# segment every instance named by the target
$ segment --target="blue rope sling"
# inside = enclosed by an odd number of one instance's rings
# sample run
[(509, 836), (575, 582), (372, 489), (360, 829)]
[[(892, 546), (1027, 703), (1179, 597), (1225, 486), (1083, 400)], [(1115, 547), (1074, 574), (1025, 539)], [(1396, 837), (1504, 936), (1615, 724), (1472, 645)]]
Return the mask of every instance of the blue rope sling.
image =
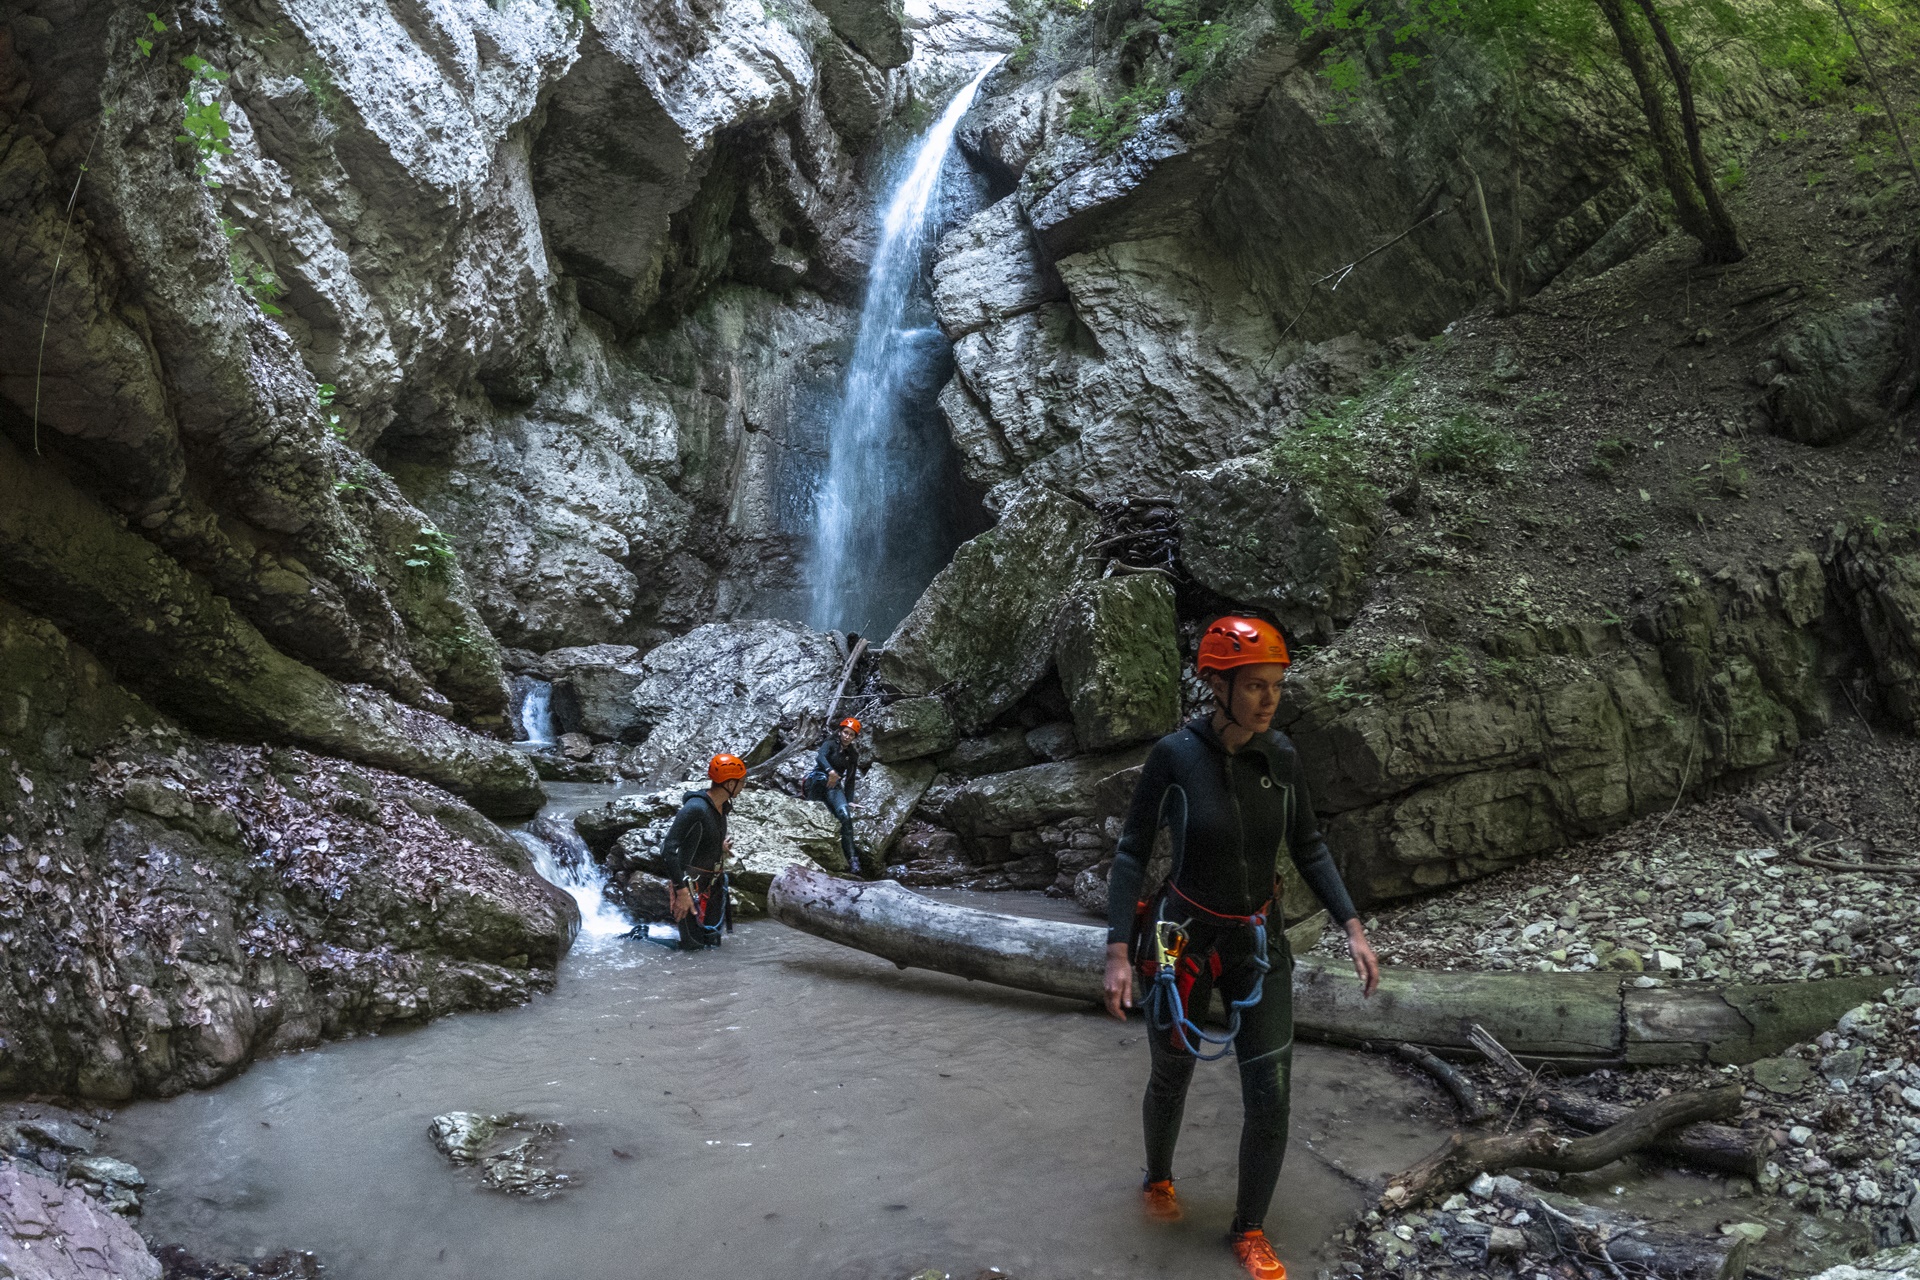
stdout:
[[(1228, 1028), (1217, 1036), (1201, 1028), (1188, 1017), (1179, 989), (1177, 966), (1184, 953), (1189, 936), (1183, 925), (1156, 918), (1152, 923), (1151, 948), (1157, 970), (1141, 1004), (1150, 1028), (1156, 1032), (1170, 1032), (1177, 1046), (1202, 1062), (1220, 1061), (1229, 1052), (1241, 1028), (1243, 1013), (1260, 1003), (1270, 965), (1267, 953), (1266, 913), (1256, 911), (1243, 919), (1253, 931), (1253, 957), (1257, 972), (1253, 987), (1245, 998), (1227, 1003)], [(1165, 887), (1177, 892), (1172, 883), (1183, 864), (1189, 801), (1183, 788), (1173, 784), (1162, 801), (1160, 817), (1167, 820), (1170, 808), (1176, 809), (1177, 820), (1167, 822), (1173, 847), (1173, 862)], [(1155, 914), (1164, 908), (1164, 897)], [(1214, 1047), (1209, 1053), (1201, 1045)]]

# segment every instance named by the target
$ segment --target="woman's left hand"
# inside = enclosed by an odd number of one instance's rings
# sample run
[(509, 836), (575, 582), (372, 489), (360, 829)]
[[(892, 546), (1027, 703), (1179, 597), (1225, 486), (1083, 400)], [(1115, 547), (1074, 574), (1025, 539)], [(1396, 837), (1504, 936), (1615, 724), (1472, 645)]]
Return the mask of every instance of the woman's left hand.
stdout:
[(1380, 973), (1380, 962), (1365, 934), (1365, 930), (1357, 917), (1347, 923), (1346, 928), (1349, 949), (1356, 974), (1363, 982), (1363, 997), (1370, 997), (1378, 988)]

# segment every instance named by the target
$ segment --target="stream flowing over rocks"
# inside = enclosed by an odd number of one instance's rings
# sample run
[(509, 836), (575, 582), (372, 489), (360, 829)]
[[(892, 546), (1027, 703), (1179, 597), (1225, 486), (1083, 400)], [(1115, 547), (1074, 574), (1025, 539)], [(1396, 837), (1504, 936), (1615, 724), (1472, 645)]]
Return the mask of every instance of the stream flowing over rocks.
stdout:
[[(748, 921), (786, 867), (851, 872), (828, 810), (803, 798), (813, 750), (843, 715), (863, 721), (854, 827), (864, 866), (920, 891), (1044, 891), (1062, 911), (1102, 917), (1122, 815), (1151, 743), (1213, 705), (1191, 666), (1203, 625), (1231, 610), (1276, 620), (1295, 657), (1276, 723), (1298, 747), (1325, 837), (1383, 955), (1396, 966), (1606, 974), (1635, 987), (1849, 979), (1879, 992), (1826, 1034), (1756, 1063), (1619, 1064), (1580, 1086), (1622, 1106), (1732, 1071), (1769, 1157), (1738, 1191), (1819, 1226), (1746, 1240), (1760, 1274), (1907, 1275), (1920, 1224), (1920, 1044), (1915, 1043), (1920, 835), (1920, 257), (1912, 164), (1884, 112), (1916, 99), (1911, 18), (1802, 1), (1636, 7), (1672, 13), (1702, 149), (1659, 155), (1644, 104), (1601, 26), (1569, 45), (1446, 15), (1389, 31), (1260, 0), (190, 0), (143, 11), (99, 0), (14, 0), (0, 26), (0, 704), (0, 1090), (52, 1113), (0, 1117), (0, 1203), (13, 1275), (315, 1275), (303, 1254), (237, 1264), (150, 1252), (122, 1220), (145, 1196), (140, 1170), (88, 1145), (96, 1107), (220, 1086), (263, 1057), (549, 994), (570, 948), (667, 915), (661, 844), (675, 809), (722, 750), (753, 770), (733, 814), (732, 913)], [(1574, 1263), (1512, 1188), (1364, 1219), (1341, 1241), (1349, 1274), (1558, 1276)], [(488, 1178), (539, 1199), (565, 1182), (572, 1119), (452, 1097), (432, 1104)], [(1737, 250), (1709, 247), (1672, 186), (1688, 163), (1739, 225)], [(1285, 858), (1277, 911), (1302, 939), (1325, 920)], [(911, 229), (881, 225), (919, 159)], [(13, 1249), (29, 1238), (67, 1241), (63, 1270)]]

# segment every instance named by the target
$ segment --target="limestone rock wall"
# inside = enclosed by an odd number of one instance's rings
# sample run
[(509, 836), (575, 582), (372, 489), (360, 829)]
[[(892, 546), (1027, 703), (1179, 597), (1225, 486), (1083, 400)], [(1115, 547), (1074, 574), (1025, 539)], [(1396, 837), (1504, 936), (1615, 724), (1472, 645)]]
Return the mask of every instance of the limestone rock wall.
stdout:
[(476, 812), (519, 817), (541, 803), (532, 767), (511, 750), (501, 646), (656, 644), (709, 619), (778, 611), (824, 422), (864, 271), (871, 195), (862, 176), (896, 107), (910, 39), (888, 5), (516, 0), (277, 0), (264, 6), (193, 0), (142, 13), (105, 3), (24, 2), (0, 17), (0, 385), (0, 750), (5, 813), (1, 1087), (124, 1095), (208, 1084), (260, 1052), (392, 1021), (520, 999), (543, 982), (572, 937), (572, 904), (549, 893), (517, 846)]

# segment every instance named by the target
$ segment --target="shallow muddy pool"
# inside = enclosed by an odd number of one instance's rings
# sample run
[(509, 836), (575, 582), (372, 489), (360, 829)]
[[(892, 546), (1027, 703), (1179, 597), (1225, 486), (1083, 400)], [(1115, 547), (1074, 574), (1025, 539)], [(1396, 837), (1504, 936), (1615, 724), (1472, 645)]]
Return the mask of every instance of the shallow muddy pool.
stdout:
[[(1239, 1275), (1223, 1245), (1232, 1200), (1239, 1105), (1232, 1061), (1202, 1067), (1193, 1090), (1177, 1169), (1190, 1217), (1171, 1229), (1143, 1224), (1135, 1207), (1140, 1171), (1139, 1101), (1147, 1065), (1139, 1023), (1123, 1025), (1068, 1002), (906, 970), (765, 921), (745, 922), (721, 950), (686, 957), (651, 943), (583, 935), (551, 994), (510, 1012), (464, 1015), (264, 1062), (217, 1090), (127, 1107), (113, 1124), (112, 1146), (149, 1176), (145, 1233), (208, 1257), (314, 1249), (336, 1280), (447, 1276), (467, 1280), (670, 1276), (692, 1280), (757, 1274), (891, 1280), (934, 1266), (965, 1280), (991, 1266), (1025, 1278)], [(1450, 1114), (1379, 1059), (1301, 1045), (1295, 1084), (1296, 1133), (1269, 1227), (1289, 1260), (1310, 1269), (1361, 1202), (1361, 1191), (1331, 1166), (1367, 1177), (1399, 1168), (1432, 1149)], [(430, 1117), (453, 1109), (521, 1113), (568, 1127), (560, 1163), (579, 1184), (548, 1203), (511, 1200), (444, 1162), (426, 1137)], [(1037, 895), (981, 895), (988, 909), (1058, 910)]]

